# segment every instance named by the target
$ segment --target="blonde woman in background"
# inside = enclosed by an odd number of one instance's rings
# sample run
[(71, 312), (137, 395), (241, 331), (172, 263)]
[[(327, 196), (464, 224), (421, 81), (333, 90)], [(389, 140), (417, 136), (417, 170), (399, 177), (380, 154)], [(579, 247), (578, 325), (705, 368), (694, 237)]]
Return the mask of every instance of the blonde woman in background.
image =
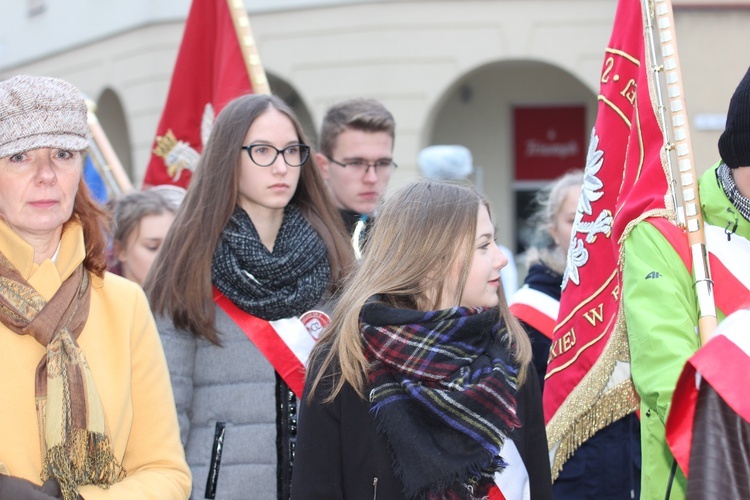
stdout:
[[(523, 286), (510, 300), (510, 310), (520, 321), (530, 338), (533, 355), (533, 361), (543, 391), (548, 357), (554, 328), (556, 324), (566, 259), (584, 178), (583, 171), (577, 170), (564, 174), (539, 194), (536, 218), (538, 223), (537, 242), (526, 254), (530, 267)], [(634, 413), (601, 430), (577, 449), (573, 456), (566, 462), (553, 487), (555, 500), (624, 500), (640, 497), (640, 424)]]
[(523, 286), (509, 299), (511, 313), (520, 320), (530, 338), (533, 356), (533, 363), (543, 390), (548, 358), (554, 328), (556, 324), (567, 252), (583, 182), (583, 171), (575, 170), (565, 174), (550, 185), (547, 189), (540, 191), (536, 200), (537, 209), (532, 219), (537, 225), (533, 245), (527, 250), (526, 259), (528, 270)]

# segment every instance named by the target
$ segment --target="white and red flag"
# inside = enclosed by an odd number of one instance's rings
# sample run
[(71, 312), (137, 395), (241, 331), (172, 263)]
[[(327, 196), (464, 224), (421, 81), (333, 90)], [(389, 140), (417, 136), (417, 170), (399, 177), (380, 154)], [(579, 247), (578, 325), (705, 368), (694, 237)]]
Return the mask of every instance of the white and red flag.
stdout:
[[(708, 383), (732, 411), (745, 421), (750, 423), (750, 400), (747, 396), (747, 389), (750, 385), (750, 337), (747, 332), (750, 321), (750, 309), (742, 309), (728, 316), (721, 324), (709, 341), (688, 360), (678, 381), (674, 394), (670, 415), (666, 424), (666, 438), (675, 459), (685, 475), (689, 477), (690, 462), (694, 423), (696, 414), (706, 410), (698, 404), (698, 393), (702, 383)], [(746, 460), (744, 477), (747, 477), (750, 467)]]
[(215, 117), (229, 101), (238, 96), (249, 93), (269, 93), (267, 81), (253, 42), (244, 2), (229, 0), (193, 0), (172, 77), (166, 103), (156, 134), (151, 157), (143, 181), (144, 186), (171, 184), (187, 187)]
[[(601, 70), (597, 117), (589, 145), (581, 197), (568, 253), (559, 313), (551, 347), (544, 392), (544, 407), (553, 477), (557, 476), (564, 463), (577, 448), (598, 430), (636, 410), (638, 402), (631, 378), (628, 341), (621, 304), (621, 263), (622, 241), (635, 223), (647, 217), (674, 217), (674, 205), (670, 191), (664, 128), (655, 97), (658, 91), (653, 69), (655, 65), (647, 38), (646, 20), (649, 15), (642, 0), (619, 0), (614, 25)], [(668, 0), (655, 0), (656, 14), (671, 19), (671, 6)], [(676, 63), (669, 58), (664, 65), (668, 81)], [(660, 21), (662, 41), (671, 27)], [(680, 95), (674, 101), (682, 103)]]

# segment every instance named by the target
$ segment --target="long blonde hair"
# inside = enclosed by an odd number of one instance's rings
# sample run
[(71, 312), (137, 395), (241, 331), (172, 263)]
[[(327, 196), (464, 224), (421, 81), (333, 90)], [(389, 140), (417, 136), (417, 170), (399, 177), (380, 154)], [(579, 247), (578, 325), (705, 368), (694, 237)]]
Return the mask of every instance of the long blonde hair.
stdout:
[[(334, 310), (331, 324), (313, 352), (311, 365), (319, 369), (308, 375), (312, 380), (310, 398), (324, 378), (331, 389), (325, 400), (331, 401), (347, 382), (363, 397), (368, 369), (359, 329), (359, 314), (366, 301), (375, 294), (393, 306), (423, 311), (435, 310), (440, 303), (454, 263), (459, 264), (459, 271), (456, 296), (447, 298), (458, 304), (464, 288), (473, 257), (479, 207), (483, 205), (490, 211), (489, 203), (471, 186), (446, 181), (422, 180), (403, 187), (384, 203), (376, 218), (365, 247), (365, 252), (358, 268), (348, 279)], [(518, 321), (510, 314), (501, 286), (498, 290), (501, 317), (508, 329), (509, 347), (519, 368), (519, 383), (524, 381), (526, 368), (531, 359), (531, 345)]]

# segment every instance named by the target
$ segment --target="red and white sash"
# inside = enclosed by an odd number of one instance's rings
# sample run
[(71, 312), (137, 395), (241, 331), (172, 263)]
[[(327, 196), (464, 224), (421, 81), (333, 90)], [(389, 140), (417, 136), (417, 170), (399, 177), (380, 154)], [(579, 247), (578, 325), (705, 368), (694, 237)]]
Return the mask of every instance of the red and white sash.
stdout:
[(489, 496), (489, 500), (530, 500), (530, 484), (527, 470), (520, 454), (515, 444), (510, 438), (506, 438), (500, 451), (499, 454), (508, 465), (502, 472), (496, 472), (494, 475), (495, 486), (490, 491)]
[(526, 284), (511, 297), (509, 308), (513, 316), (534, 328), (551, 340), (556, 323), (560, 305), (559, 301), (542, 292), (531, 288)]
[[(750, 307), (750, 267), (748, 263), (750, 259), (750, 241), (734, 232), (729, 237), (723, 228), (705, 224), (704, 229), (708, 254), (711, 277), (714, 284), (714, 295), (716, 306), (726, 316), (742, 308)], [(692, 275), (692, 257), (684, 231), (665, 219), (661, 218), (646, 219), (659, 230), (676, 250), (688, 269)]]
[(750, 322), (750, 310), (741, 310), (723, 320), (712, 338), (689, 359), (678, 381), (666, 426), (666, 438), (675, 459), (687, 477), (689, 473), (689, 463), (697, 398), (701, 382), (704, 378), (731, 409), (750, 423), (750, 398), (747, 398), (747, 389), (750, 385), (750, 337), (747, 326)]
[(233, 302), (214, 287), (213, 296), (215, 302), (245, 334), (262, 353), (298, 398), (300, 398), (304, 389), (305, 369), (309, 356), (315, 344), (315, 339), (298, 317), (294, 317), (271, 321), (267, 321), (247, 313), (238, 308)]
[[(701, 379), (705, 378), (728, 405), (746, 420), (750, 421), (750, 400), (745, 397), (746, 388), (750, 386), (750, 340), (745, 327), (750, 319), (750, 312), (740, 311), (750, 306), (750, 241), (735, 233), (728, 235), (722, 227), (705, 224), (704, 229), (715, 302), (718, 309), (728, 317), (722, 322), (712, 338), (688, 360), (676, 386), (666, 425), (666, 439), (676, 461), (687, 477), (689, 472), (689, 462), (694, 418)], [(684, 231), (665, 219), (647, 219), (653, 224), (677, 251), (687, 268), (692, 273), (692, 257)]]

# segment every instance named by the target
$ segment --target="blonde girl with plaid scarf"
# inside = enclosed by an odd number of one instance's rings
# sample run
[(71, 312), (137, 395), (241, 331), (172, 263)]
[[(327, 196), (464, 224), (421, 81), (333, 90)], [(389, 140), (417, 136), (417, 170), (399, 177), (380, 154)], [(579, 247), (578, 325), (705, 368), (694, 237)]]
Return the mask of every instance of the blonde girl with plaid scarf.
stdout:
[(292, 490), (292, 499), (501, 499), (551, 499), (551, 483), (539, 387), (534, 369), (529, 369), (531, 353), (528, 337), (509, 313), (498, 273), (508, 260), (497, 247), (489, 205), (471, 186), (439, 181), (420, 181), (402, 188), (383, 204), (368, 240), (360, 266), (348, 280), (333, 313), (332, 322), (313, 352), (301, 413)]

